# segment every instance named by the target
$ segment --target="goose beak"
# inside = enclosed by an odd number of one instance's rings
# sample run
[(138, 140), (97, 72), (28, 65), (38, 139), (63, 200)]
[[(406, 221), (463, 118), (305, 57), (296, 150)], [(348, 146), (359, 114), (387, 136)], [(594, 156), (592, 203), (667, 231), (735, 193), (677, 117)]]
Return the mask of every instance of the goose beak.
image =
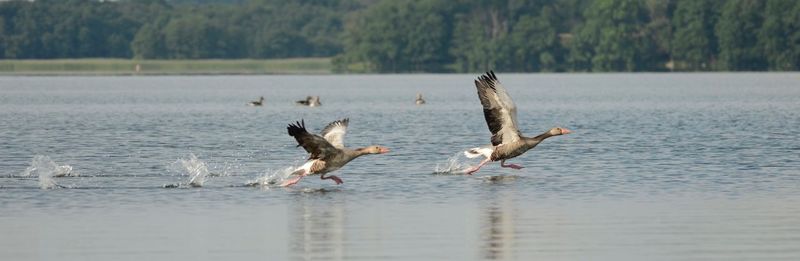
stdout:
[(562, 130), (561, 133), (562, 135), (567, 134), (573, 133), (571, 132), (573, 131), (564, 128), (560, 129)]
[(379, 149), (379, 153), (381, 154), (388, 153), (390, 150), (388, 148), (384, 147), (380, 147)]

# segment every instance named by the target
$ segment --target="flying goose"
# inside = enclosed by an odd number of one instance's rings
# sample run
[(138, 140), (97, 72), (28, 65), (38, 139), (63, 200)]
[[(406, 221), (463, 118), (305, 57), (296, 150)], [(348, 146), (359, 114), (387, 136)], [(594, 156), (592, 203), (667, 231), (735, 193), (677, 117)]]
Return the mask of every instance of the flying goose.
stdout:
[(518, 156), (535, 147), (546, 138), (572, 133), (566, 128), (556, 127), (535, 137), (524, 137), (518, 129), (516, 107), (505, 89), (498, 80), (493, 71), (489, 71), (475, 80), (478, 96), (482, 104), (485, 118), (492, 136), (490, 145), (470, 149), (464, 152), (467, 157), (474, 158), (481, 156), (486, 157), (479, 165), (469, 168), (465, 172), (470, 175), (478, 170), (484, 165), (492, 161), (500, 161), (501, 166), (520, 170), (522, 166), (511, 164), (506, 165), (504, 161)]
[(326, 177), (324, 174), (337, 170), (352, 160), (363, 155), (370, 154), (381, 154), (389, 152), (388, 148), (375, 145), (356, 149), (350, 149), (345, 147), (343, 141), (350, 120), (346, 118), (329, 123), (322, 131), (320, 135), (311, 134), (307, 131), (303, 120), (287, 126), (288, 135), (295, 137), (299, 147), (302, 147), (310, 154), (307, 162), (295, 170), (292, 174), (298, 176), (287, 180), (281, 186), (290, 186), (295, 184), (306, 175), (319, 174), (321, 179), (333, 179), (337, 185), (344, 182), (336, 176), (331, 175)]

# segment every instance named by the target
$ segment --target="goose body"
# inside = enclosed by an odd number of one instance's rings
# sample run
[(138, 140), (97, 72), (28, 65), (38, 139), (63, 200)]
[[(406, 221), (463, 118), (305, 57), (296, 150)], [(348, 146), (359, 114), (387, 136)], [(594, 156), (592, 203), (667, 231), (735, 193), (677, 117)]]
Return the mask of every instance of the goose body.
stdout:
[(467, 174), (471, 174), (479, 170), (483, 165), (493, 161), (501, 161), (501, 167), (521, 169), (520, 165), (510, 164), (506, 165), (504, 161), (521, 155), (535, 147), (545, 139), (555, 136), (572, 133), (571, 131), (560, 127), (553, 128), (535, 137), (526, 137), (519, 131), (517, 121), (517, 109), (506, 90), (500, 83), (492, 70), (479, 77), (475, 82), (479, 99), (483, 107), (484, 116), (492, 136), (490, 145), (470, 149), (464, 152), (467, 157), (471, 158), (484, 157), (485, 159), (478, 165), (465, 170)]
[(253, 106), (262, 106), (263, 104), (264, 98), (262, 95), (259, 100), (255, 101), (250, 101), (248, 104), (248, 105)]
[(298, 176), (284, 182), (281, 186), (290, 186), (295, 184), (305, 176), (310, 175), (319, 174), (321, 179), (332, 179), (338, 184), (343, 184), (342, 180), (336, 176), (331, 175), (326, 177), (325, 174), (339, 169), (354, 159), (367, 154), (383, 154), (389, 151), (387, 148), (379, 146), (371, 146), (355, 149), (345, 148), (343, 141), (350, 120), (346, 118), (329, 123), (322, 131), (320, 135), (311, 134), (306, 130), (304, 121), (297, 122), (287, 127), (288, 134), (296, 139), (298, 146), (303, 147), (309, 154), (308, 161), (295, 170), (292, 175)]
[(426, 102), (423, 98), (421, 93), (417, 93), (416, 99), (415, 102), (416, 105), (421, 105), (426, 103)]
[(305, 100), (300, 100), (296, 101), (296, 104), (301, 105), (312, 107), (321, 106), (321, 104), (319, 96), (307, 96)]

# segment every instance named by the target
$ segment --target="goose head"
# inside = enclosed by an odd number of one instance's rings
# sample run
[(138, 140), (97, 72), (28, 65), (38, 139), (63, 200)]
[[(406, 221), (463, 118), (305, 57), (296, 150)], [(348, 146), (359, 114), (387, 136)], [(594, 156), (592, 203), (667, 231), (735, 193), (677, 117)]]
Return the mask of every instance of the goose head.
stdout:
[(565, 128), (559, 127), (554, 127), (556, 128), (552, 128), (549, 132), (549, 134), (553, 136), (569, 134), (573, 132), (572, 131)]
[(381, 154), (388, 153), (389, 151), (389, 149), (385, 147), (374, 145), (370, 146), (369, 146), (359, 149), (362, 153), (367, 154)]

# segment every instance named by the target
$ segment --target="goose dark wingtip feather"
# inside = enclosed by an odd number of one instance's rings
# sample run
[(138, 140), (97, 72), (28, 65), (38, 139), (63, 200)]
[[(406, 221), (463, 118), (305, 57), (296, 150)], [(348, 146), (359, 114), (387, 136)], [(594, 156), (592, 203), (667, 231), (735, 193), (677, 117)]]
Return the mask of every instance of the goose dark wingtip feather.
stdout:
[(491, 89), (495, 90), (495, 84), (498, 80), (496, 76), (492, 70), (486, 72), (482, 75), (478, 77), (478, 80), (475, 80), (476, 86), (477, 86), (479, 82)]
[(307, 132), (304, 123), (304, 121), (300, 120), (302, 121), (296, 121), (294, 124), (290, 123), (287, 128), (288, 134), (293, 137), (298, 135), (302, 133), (303, 132)]

